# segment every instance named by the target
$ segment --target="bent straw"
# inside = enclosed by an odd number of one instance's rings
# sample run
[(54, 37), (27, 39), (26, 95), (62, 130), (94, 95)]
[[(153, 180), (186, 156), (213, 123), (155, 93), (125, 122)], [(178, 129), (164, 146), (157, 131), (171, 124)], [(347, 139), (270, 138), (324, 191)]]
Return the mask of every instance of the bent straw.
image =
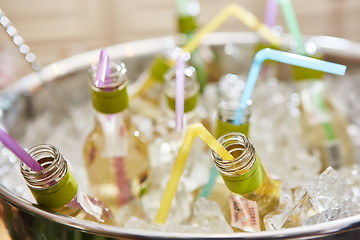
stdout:
[(0, 140), (5, 147), (6, 147), (12, 152), (23, 162), (33, 171), (38, 171), (43, 170), (43, 167), (34, 159), (9, 135), (0, 127)]
[(267, 3), (266, 14), (265, 18), (265, 22), (266, 26), (270, 28), (274, 27), (276, 23), (277, 15), (278, 5), (276, 0), (268, 0)]
[(292, 53), (285, 52), (267, 48), (261, 50), (257, 52), (255, 56), (249, 72), (243, 92), (241, 96), (239, 106), (236, 112), (235, 118), (233, 122), (236, 125), (240, 125), (243, 113), (247, 106), (247, 103), (250, 99), (256, 83), (262, 64), (266, 60), (271, 60), (301, 67), (308, 68), (329, 73), (340, 75), (344, 75), (346, 70), (346, 66), (339, 64), (333, 63), (312, 58)]
[(301, 33), (297, 20), (291, 1), (292, 0), (280, 0), (279, 4), (280, 3), (283, 14), (288, 28), (291, 34), (294, 38), (296, 43), (297, 43), (297, 53), (303, 55), (307, 54), (306, 53), (305, 48)]
[(177, 58), (176, 63), (176, 82), (175, 109), (175, 127), (177, 131), (181, 131), (183, 128), (184, 108), (185, 88), (185, 62), (184, 57), (181, 53)]
[(196, 35), (183, 46), (183, 51), (191, 53), (195, 49), (197, 48), (205, 34), (213, 32), (226, 21), (229, 17), (234, 16), (244, 23), (248, 27), (255, 30), (266, 40), (270, 43), (275, 46), (279, 46), (281, 41), (279, 37), (274, 34), (267, 26), (256, 18), (251, 12), (240, 6), (236, 4), (229, 4), (208, 23), (208, 24), (198, 31)]
[[(260, 36), (261, 36), (272, 45), (276, 47), (280, 45), (281, 41), (279, 37), (272, 32), (267, 26), (256, 18), (251, 12), (240, 6), (235, 4), (228, 5), (220, 12), (206, 25), (197, 32), (194, 37), (189, 40), (183, 47), (184, 52), (192, 53), (199, 45), (204, 36), (209, 33), (213, 32), (221, 26), (229, 17), (234, 16), (250, 28), (258, 32)], [(140, 94), (152, 86), (156, 81), (153, 77), (149, 76), (143, 83), (136, 91), (133, 95), (133, 97)], [(173, 61), (169, 61), (170, 68), (176, 63)]]
[(102, 49), (100, 55), (97, 72), (96, 75), (95, 82), (95, 86), (98, 87), (103, 87), (105, 83), (106, 75), (108, 71), (109, 67), (109, 55), (106, 49)]
[(200, 137), (208, 146), (220, 156), (224, 159), (235, 159), (206, 129), (201, 123), (197, 123), (190, 126), (187, 131), (182, 144), (179, 151), (168, 183), (163, 196), (160, 207), (155, 218), (155, 223), (160, 224), (164, 224), (168, 215), (171, 205), (171, 203), (176, 193), (177, 186), (184, 169), (188, 155), (189, 155), (193, 142), (196, 136)]

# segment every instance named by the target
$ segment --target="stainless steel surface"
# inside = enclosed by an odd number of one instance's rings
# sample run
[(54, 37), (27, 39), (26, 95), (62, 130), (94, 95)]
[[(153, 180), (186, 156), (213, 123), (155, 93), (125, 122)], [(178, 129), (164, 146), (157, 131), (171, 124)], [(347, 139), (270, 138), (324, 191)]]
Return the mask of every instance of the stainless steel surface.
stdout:
[[(356, 238), (360, 232), (360, 215), (321, 224), (266, 232), (222, 234), (199, 234), (169, 233), (150, 231), (143, 231), (98, 224), (64, 216), (42, 209), (8, 190), (7, 186), (0, 183), (0, 201), (3, 212), (2, 217), (6, 223), (14, 239), (105, 239), (109, 238), (128, 239), (168, 239), (172, 238), (183, 239), (279, 239), (299, 238), (303, 239), (316, 238), (331, 239)], [(45, 112), (56, 115), (58, 121), (69, 121), (57, 112), (58, 106), (50, 104), (45, 100), (49, 97), (45, 91), (40, 78), (45, 80), (61, 93), (63, 105), (69, 107), (87, 108), (90, 99), (87, 89), (88, 68), (90, 64), (97, 61), (100, 50), (94, 50), (59, 61), (44, 67), (40, 70), (41, 77), (37, 74), (29, 74), (3, 92), (17, 97), (10, 108), (3, 110), (1, 122), (16, 139), (27, 147), (23, 139), (24, 132), (31, 126), (30, 122), (36, 117)], [(219, 55), (224, 71), (235, 72), (248, 71), (251, 61), (253, 46), (260, 38), (254, 33), (214, 33), (204, 39), (204, 44), (212, 47)], [(173, 37), (161, 37), (163, 38), (150, 39), (111, 46), (106, 47), (113, 59), (120, 58), (124, 60), (129, 71), (129, 76), (132, 80), (129, 90), (131, 96), (136, 90), (137, 86), (136, 81), (139, 77), (141, 72), (149, 65), (153, 56), (174, 46)], [(353, 69), (360, 64), (360, 45), (347, 40), (331, 38), (321, 36), (313, 38), (308, 37), (316, 42), (326, 54), (326, 58), (335, 59), (339, 64), (347, 60)], [(22, 97), (24, 92), (30, 94), (33, 108), (33, 115), (25, 115), (27, 98)], [(232, 56), (225, 53), (227, 48), (235, 47), (240, 55)], [(291, 40), (290, 36), (284, 36), (284, 46), (288, 46)], [(33, 137), (34, 144), (42, 141), (42, 135)]]

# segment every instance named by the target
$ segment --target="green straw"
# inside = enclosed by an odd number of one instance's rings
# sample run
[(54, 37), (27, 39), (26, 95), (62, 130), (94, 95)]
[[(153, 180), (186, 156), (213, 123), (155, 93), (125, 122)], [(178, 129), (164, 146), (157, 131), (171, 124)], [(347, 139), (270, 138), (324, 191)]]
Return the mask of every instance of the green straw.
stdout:
[(307, 54), (306, 53), (305, 48), (301, 33), (297, 20), (291, 1), (292, 0), (278, 0), (281, 6), (282, 11), (285, 18), (288, 29), (294, 38), (297, 44), (297, 53), (303, 55)]

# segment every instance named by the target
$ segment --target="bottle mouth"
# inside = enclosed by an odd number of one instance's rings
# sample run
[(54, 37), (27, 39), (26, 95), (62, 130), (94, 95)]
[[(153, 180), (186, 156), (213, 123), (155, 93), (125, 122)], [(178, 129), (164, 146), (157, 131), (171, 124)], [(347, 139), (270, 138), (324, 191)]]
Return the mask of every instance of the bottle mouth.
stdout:
[(248, 138), (244, 134), (236, 132), (232, 132), (222, 136), (217, 140), (230, 154), (234, 156), (234, 159), (230, 160), (231, 159), (222, 159), (216, 152), (212, 151), (212, 156), (215, 163), (220, 173), (227, 175), (241, 175), (249, 171), (254, 164), (256, 159), (256, 154), (255, 149)]
[(126, 87), (128, 81), (127, 74), (127, 69), (125, 63), (121, 62), (118, 62), (110, 61), (109, 65), (109, 69), (107, 72), (104, 85), (100, 87), (95, 86), (96, 74), (97, 74), (98, 64), (92, 64), (89, 69), (90, 76), (89, 84), (92, 90), (97, 91), (110, 91), (121, 90)]
[(218, 104), (217, 106), (218, 110), (218, 119), (219, 119), (223, 122), (233, 123), (236, 117), (236, 114), (238, 110), (244, 110), (245, 112), (242, 119), (241, 120), (242, 123), (246, 123), (249, 122), (251, 109), (252, 102), (250, 100), (247, 104), (247, 105), (246, 109), (239, 109), (239, 101), (233, 100), (221, 100)]
[[(185, 99), (191, 97), (195, 95), (199, 92), (200, 86), (196, 79), (196, 73), (195, 68), (191, 66), (187, 66), (184, 71), (185, 77)], [(175, 100), (176, 90), (176, 68), (172, 67), (164, 76), (165, 81), (164, 88), (165, 94), (170, 98), (174, 98)]]
[(109, 72), (106, 77), (104, 87), (96, 87), (95, 84), (97, 68), (97, 64), (90, 66), (89, 72), (91, 76), (89, 82), (91, 90), (91, 94), (92, 102), (94, 109), (99, 112), (106, 114), (111, 114), (118, 113), (126, 109), (128, 106), (127, 81), (128, 82), (126, 65), (122, 62), (112, 62), (111, 60), (109, 67)]
[(32, 158), (33, 158), (45, 169), (38, 171), (32, 171), (25, 163), (21, 162), (20, 165), (21, 172), (29, 187), (33, 188), (38, 190), (47, 189), (57, 184), (66, 174), (68, 169), (66, 161), (62, 157), (58, 149), (52, 145), (48, 144), (42, 144), (31, 147), (28, 152)]

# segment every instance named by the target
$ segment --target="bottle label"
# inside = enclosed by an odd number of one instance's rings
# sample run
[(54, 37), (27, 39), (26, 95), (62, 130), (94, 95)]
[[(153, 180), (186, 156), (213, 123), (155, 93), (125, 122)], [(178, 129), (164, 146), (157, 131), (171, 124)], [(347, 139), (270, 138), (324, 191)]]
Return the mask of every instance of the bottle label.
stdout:
[(246, 199), (239, 195), (230, 194), (229, 202), (230, 206), (231, 216), (231, 226), (247, 232), (255, 232), (260, 231), (260, 222), (257, 204), (257, 202)]

